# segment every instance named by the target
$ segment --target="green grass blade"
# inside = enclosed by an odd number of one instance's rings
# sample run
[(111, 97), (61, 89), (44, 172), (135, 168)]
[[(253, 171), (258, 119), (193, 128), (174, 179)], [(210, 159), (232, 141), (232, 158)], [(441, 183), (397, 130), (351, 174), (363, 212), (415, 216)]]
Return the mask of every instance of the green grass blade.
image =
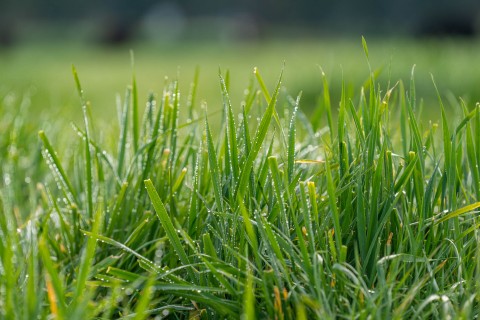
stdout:
[[(58, 309), (58, 316), (63, 319), (66, 315), (66, 310), (65, 293), (64, 288), (57, 271), (52, 260), (45, 238), (41, 237), (39, 240), (39, 252), (42, 259), (43, 264), (47, 272), (46, 277), (47, 285), (47, 289), (49, 294), (50, 302), (52, 305), (52, 300), (55, 301), (55, 308)], [(50, 291), (50, 285), (53, 290), (54, 291)], [(47, 284), (51, 282), (51, 285)]]
[[(190, 265), (189, 259), (181, 243), (176, 231), (163, 203), (160, 198), (151, 180), (145, 180), (145, 185), (147, 189), (148, 194), (151, 200), (158, 217), (173, 247), (175, 251), (183, 265)], [(192, 269), (188, 267), (188, 272), (191, 279), (195, 279), (194, 273)]]
[(119, 177), (123, 177), (123, 172), (126, 154), (127, 143), (128, 135), (128, 123), (130, 106), (131, 94), (131, 88), (127, 88), (126, 91), (124, 101), (123, 111), (122, 111), (120, 127), (121, 129), (120, 133), (120, 137), (118, 145), (118, 156), (117, 173)]
[(321, 76), (322, 74), (323, 90), (323, 94), (324, 102), (323, 100), (325, 111), (326, 109), (328, 126), (330, 130), (330, 135), (332, 142), (333, 140), (333, 123), (332, 116), (330, 92), (328, 82), (326, 75), (321, 67), (320, 66)]
[(140, 298), (135, 309), (135, 315), (134, 320), (142, 320), (147, 318), (148, 316), (147, 310), (152, 298), (154, 291), (154, 278), (152, 275), (147, 281), (140, 295), (139, 294)]
[(48, 157), (47, 161), (51, 161), (54, 175), (58, 176), (59, 180), (63, 186), (62, 190), (64, 190), (65, 195), (68, 200), (69, 198), (71, 202), (78, 203), (76, 194), (75, 190), (60, 161), (56, 153), (51, 144), (44, 131), (39, 131), (38, 134), (45, 148)]
[(139, 137), (140, 135), (139, 130), (139, 121), (138, 98), (138, 93), (134, 61), (134, 55), (133, 51), (130, 51), (131, 58), (132, 76), (132, 120), (133, 142), (133, 149), (135, 154), (138, 150), (139, 144)]
[(276, 157), (272, 156), (268, 158), (268, 163), (272, 179), (272, 182), (275, 193), (276, 198), (276, 202), (280, 209), (281, 214), (280, 217), (280, 228), (283, 232), (288, 233), (290, 229), (290, 227), (286, 209), (285, 206), (285, 202), (282, 190), (283, 190), (283, 186), (281, 182), (282, 180), (280, 173), (278, 169), (278, 162)]
[(85, 163), (86, 183), (85, 181), (86, 186), (87, 210), (87, 217), (93, 217), (93, 197), (94, 199), (93, 190), (93, 168), (92, 164), (94, 159), (93, 159), (91, 154), (90, 143), (89, 123), (86, 108), (88, 107), (84, 105), (83, 109), (85, 128), (86, 138), (84, 143), (85, 157)]
[(366, 40), (363, 35), (362, 38), (362, 44), (365, 55), (367, 59), (368, 61), (369, 59), (369, 53), (367, 44)]
[(178, 120), (180, 104), (179, 89), (178, 81), (174, 81), (173, 95), (174, 93), (173, 106), (171, 124), (170, 133), (171, 131), (170, 147), (171, 151), (170, 156), (170, 163), (172, 166), (176, 159), (177, 153), (177, 148), (178, 126)]
[(84, 96), (84, 92), (80, 83), (77, 71), (74, 65), (72, 65), (72, 72), (74, 79), (77, 91), (78, 94), (81, 100), (81, 104), (82, 106), (86, 104), (86, 102)]
[(235, 194), (239, 193), (243, 195), (248, 182), (253, 165), (256, 158), (262, 146), (268, 131), (269, 126), (274, 113), (277, 98), (282, 79), (282, 75), (281, 75), (278, 82), (273, 96), (262, 118), (259, 126), (257, 129), (252, 147), (244, 164), (240, 175), (239, 182), (235, 190)]
[(198, 83), (199, 83), (200, 68), (197, 66), (195, 69), (194, 76), (192, 84), (191, 82), (190, 90), (187, 102), (188, 116), (190, 120), (193, 120), (193, 113), (195, 105), (197, 94)]
[(337, 200), (335, 192), (335, 187), (334, 182), (332, 176), (331, 169), (330, 165), (328, 161), (326, 161), (326, 169), (327, 185), (327, 189), (330, 207), (330, 211), (334, 224), (334, 228), (335, 244), (337, 251), (337, 256), (339, 257), (341, 256), (342, 240), (342, 230), (340, 222), (340, 214), (338, 210), (337, 204)]
[(272, 98), (268, 90), (262, 77), (261, 76), (257, 67), (255, 67), (253, 72), (260, 86), (260, 88), (264, 96), (267, 103), (271, 103), (270, 102)]
[(247, 279), (244, 291), (243, 300), (243, 307), (242, 318), (245, 319), (254, 320), (256, 319), (255, 310), (255, 290), (253, 280), (253, 276), (249, 270), (248, 274), (247, 275)]
[[(95, 255), (97, 244), (95, 237), (89, 237), (86, 246), (82, 255), (82, 258), (80, 263), (76, 286), (73, 300), (75, 305), (76, 304), (81, 301), (84, 297), (86, 287), (86, 283), (91, 269), (93, 260)], [(94, 218), (93, 225), (91, 233), (93, 235), (97, 235), (101, 232), (103, 224), (103, 206), (99, 204)]]
[(296, 131), (296, 117), (298, 109), (301, 96), (301, 92), (297, 97), (292, 114), (289, 125), (288, 142), (287, 156), (288, 178), (289, 183), (291, 183), (293, 179), (294, 168), (295, 160), (295, 153)]
[(229, 95), (225, 81), (219, 72), (221, 88), (223, 98), (224, 110), (226, 118), (226, 133), (228, 138), (227, 141), (227, 150), (229, 154), (230, 163), (229, 164), (231, 170), (233, 174), (233, 180), (234, 184), (236, 183), (239, 175), (238, 150), (236, 129), (232, 107)]
[(87, 236), (94, 239), (95, 240), (99, 240), (109, 244), (118, 248), (133, 255), (153, 269), (158, 269), (158, 267), (150, 260), (125, 245), (110, 238), (97, 234), (83, 230), (81, 231)]
[(221, 185), (219, 168), (217, 160), (217, 155), (213, 144), (213, 140), (208, 123), (208, 119), (206, 119), (205, 126), (206, 126), (207, 144), (209, 164), (210, 171), (214, 190), (215, 202), (217, 207), (219, 211), (224, 211), (223, 207), (223, 203), (221, 191)]
[(461, 215), (472, 211), (480, 207), (480, 202), (476, 202), (476, 203), (471, 204), (458, 209), (448, 213), (448, 214), (437, 220), (435, 220), (435, 224), (439, 224), (451, 219), (454, 218), (461, 216)]
[(90, 147), (90, 131), (89, 118), (87, 108), (88, 105), (84, 97), (84, 93), (75, 67), (72, 66), (72, 70), (75, 82), (76, 82), (78, 93), (81, 99), (82, 109), (85, 128), (85, 161), (86, 183), (86, 189), (87, 206), (86, 210), (88, 218), (93, 216), (93, 186), (92, 163), (92, 159)]

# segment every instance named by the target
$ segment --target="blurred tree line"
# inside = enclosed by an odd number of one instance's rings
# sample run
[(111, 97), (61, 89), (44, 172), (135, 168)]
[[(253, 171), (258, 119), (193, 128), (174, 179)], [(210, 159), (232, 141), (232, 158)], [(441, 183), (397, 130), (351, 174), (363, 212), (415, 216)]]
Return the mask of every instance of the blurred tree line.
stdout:
[(454, 35), (471, 36), (477, 34), (480, 14), (480, 0), (427, 0), (423, 1), (409, 0), (366, 0), (362, 1), (350, 0), (329, 1), (323, 0), (265, 0), (261, 1), (251, 0), (236, 1), (206, 0), (199, 1), (193, 0), (166, 1), (146, 0), (113, 0), (97, 1), (91, 0), (75, 1), (53, 0), (0, 0), (0, 43), (6, 44), (15, 42), (27, 30), (36, 30), (38, 26), (61, 26), (68, 29), (82, 28), (89, 30), (91, 35), (101, 42), (116, 43), (133, 39), (146, 30), (168, 33), (186, 33), (200, 25), (204, 25), (203, 33), (215, 32), (220, 24), (232, 32), (229, 36), (249, 38), (258, 38), (274, 30), (285, 33), (299, 29), (308, 30), (313, 34), (333, 35), (338, 34), (366, 32), (382, 34), (426, 35)]

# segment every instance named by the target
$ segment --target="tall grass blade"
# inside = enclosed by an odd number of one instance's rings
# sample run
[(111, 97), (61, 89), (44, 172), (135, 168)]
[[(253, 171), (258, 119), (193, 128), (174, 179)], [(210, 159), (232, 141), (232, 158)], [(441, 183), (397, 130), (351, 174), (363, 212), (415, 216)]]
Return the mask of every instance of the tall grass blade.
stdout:
[[(145, 180), (145, 184), (149, 196), (159, 219), (172, 245), (182, 264), (187, 266), (190, 265), (189, 259), (181, 243), (176, 231), (163, 203), (160, 198), (151, 180)], [(188, 268), (187, 270), (191, 279), (195, 279), (195, 275), (192, 269)]]
[(275, 106), (282, 78), (283, 72), (280, 76), (272, 98), (265, 112), (262, 117), (261, 121), (256, 131), (252, 147), (244, 164), (243, 169), (240, 174), (239, 182), (235, 190), (235, 194), (239, 193), (244, 196), (245, 190), (255, 160), (262, 146), (268, 131), (269, 126), (275, 110)]

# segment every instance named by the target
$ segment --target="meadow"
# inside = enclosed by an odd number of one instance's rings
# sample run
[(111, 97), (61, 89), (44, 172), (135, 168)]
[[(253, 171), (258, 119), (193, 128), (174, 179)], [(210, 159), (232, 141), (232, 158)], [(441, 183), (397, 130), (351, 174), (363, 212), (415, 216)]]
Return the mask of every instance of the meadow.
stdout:
[(209, 45), (193, 43), (170, 47), (134, 44), (135, 63), (130, 62), (129, 50), (39, 43), (0, 52), (0, 304), (0, 317), (7, 319), (224, 319), (269, 319), (356, 318), (362, 319), (449, 318), (471, 319), (479, 314), (479, 279), (480, 137), (479, 76), (475, 71), (475, 53), (479, 44), (455, 41), (417, 43), (409, 40), (377, 41), (330, 40), (322, 42), (306, 41)]

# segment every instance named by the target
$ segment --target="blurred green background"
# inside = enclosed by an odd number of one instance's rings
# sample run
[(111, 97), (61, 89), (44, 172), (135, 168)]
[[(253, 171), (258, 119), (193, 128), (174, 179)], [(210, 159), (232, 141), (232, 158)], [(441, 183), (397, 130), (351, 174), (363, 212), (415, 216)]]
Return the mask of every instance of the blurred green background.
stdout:
[(412, 67), (416, 65), (417, 94), (424, 99), (426, 108), (438, 119), (436, 96), (431, 77), (432, 73), (447, 105), (455, 97), (462, 97), (471, 105), (480, 100), (479, 23), (480, 4), (474, 0), (444, 1), (362, 1), (253, 1), (234, 2), (228, 1), (105, 1), (100, 4), (94, 1), (75, 2), (55, 0), (44, 1), (20, 0), (3, 0), (0, 5), (0, 97), (14, 107), (27, 95), (31, 105), (29, 112), (35, 119), (48, 122), (77, 120), (81, 114), (71, 71), (72, 63), (76, 66), (94, 115), (109, 122), (115, 111), (116, 94), (122, 95), (131, 78), (130, 49), (135, 53), (135, 66), (141, 102), (145, 102), (149, 92), (161, 92), (166, 77), (179, 80), (185, 98), (196, 67), (200, 70), (198, 99), (206, 102), (210, 110), (221, 109), (221, 97), (217, 70), (230, 71), (232, 100), (236, 107), (240, 106), (243, 91), (251, 78), (254, 67), (258, 67), (268, 84), (272, 88), (285, 62), (284, 86), (292, 96), (303, 90), (302, 107), (308, 112), (314, 109), (322, 90), (320, 66), (330, 81), (334, 101), (338, 97), (342, 79), (356, 93), (368, 77), (369, 68), (361, 43), (362, 34), (367, 38), (372, 70), (379, 72), (379, 79), (384, 87), (401, 79), (408, 84)]

